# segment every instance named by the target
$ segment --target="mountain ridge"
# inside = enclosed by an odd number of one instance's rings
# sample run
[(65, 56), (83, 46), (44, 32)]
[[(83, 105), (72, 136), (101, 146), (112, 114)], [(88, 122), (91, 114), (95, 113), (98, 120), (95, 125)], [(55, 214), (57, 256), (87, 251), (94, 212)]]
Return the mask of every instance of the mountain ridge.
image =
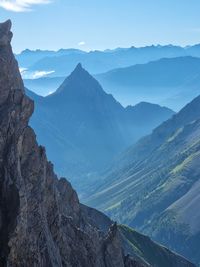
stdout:
[[(2, 63), (0, 71), (0, 108), (1, 112), (0, 121), (0, 224), (0, 265), (14, 267), (28, 266), (43, 267), (51, 266), (55, 267), (74, 266), (85, 267), (89, 266), (94, 267), (144, 267), (143, 263), (129, 256), (124, 254), (119, 231), (116, 224), (111, 225), (108, 232), (104, 233), (91, 222), (91, 210), (85, 206), (83, 207), (79, 202), (77, 194), (73, 189), (70, 183), (64, 178), (59, 179), (54, 172), (52, 164), (47, 159), (44, 147), (38, 146), (35, 133), (28, 125), (29, 119), (34, 110), (34, 103), (25, 94), (23, 82), (21, 78), (17, 63), (14, 57), (10, 43), (12, 38), (11, 27), (11, 21), (9, 20), (4, 23), (0, 23), (0, 59)], [(167, 253), (173, 262), (178, 262), (177, 267), (195, 267), (192, 263), (174, 254)], [(104, 215), (96, 211), (100, 215), (105, 219)]]
[[(141, 64), (132, 65), (118, 69), (113, 69), (107, 72), (101, 73), (94, 76), (100, 83), (108, 94), (110, 93), (125, 106), (135, 104), (143, 101), (156, 103), (162, 106), (167, 106), (176, 111), (180, 109), (194, 98), (200, 94), (200, 76), (199, 72), (200, 68), (200, 59), (192, 56), (183, 56), (185, 57), (164, 58)], [(28, 79), (24, 80), (26, 87), (42, 95), (47, 95), (55, 91), (55, 90), (65, 78), (63, 77), (54, 77), (49, 76), (34, 80)], [(73, 69), (72, 67), (69, 72)]]
[(90, 203), (95, 207), (105, 212), (121, 223), (125, 223), (147, 234), (157, 241), (184, 255), (194, 261), (198, 264), (200, 260), (198, 255), (198, 238), (200, 230), (200, 226), (198, 222), (199, 214), (196, 209), (196, 204), (198, 203), (199, 181), (199, 168), (198, 163), (200, 159), (200, 95), (187, 105), (178, 113), (155, 129), (152, 134), (142, 139), (119, 157), (102, 180), (93, 188), (94, 193), (87, 198), (86, 203)]
[(152, 61), (145, 64), (139, 64), (123, 68), (115, 69), (101, 74), (95, 75), (96, 79), (105, 87), (108, 92), (112, 92), (118, 99), (122, 99), (126, 104), (125, 99), (137, 99), (137, 103), (144, 100), (149, 102), (153, 102), (164, 105), (176, 110), (180, 110), (185, 105), (195, 97), (199, 95), (200, 75), (199, 77), (200, 65), (200, 59), (186, 55), (185, 57), (163, 58), (156, 61)]
[[(85, 167), (85, 176), (89, 173), (98, 171), (108, 164), (111, 159), (130, 144), (134, 143), (139, 138), (149, 132), (162, 121), (174, 114), (172, 110), (152, 104), (141, 104), (140, 106), (125, 108), (118, 102), (114, 98), (111, 94), (107, 94), (100, 85), (81, 65), (77, 65), (74, 71), (64, 81), (54, 94), (44, 97), (38, 102), (38, 97), (30, 96), (35, 99), (36, 107), (35, 112), (31, 120), (31, 124), (37, 134), (39, 142), (47, 147), (47, 154), (54, 163), (58, 172), (68, 177), (74, 176), (74, 173), (69, 173), (69, 168), (74, 172), (80, 165), (81, 172), (79, 176), (84, 173)], [(144, 118), (149, 117), (148, 123), (145, 123)], [(62, 167), (68, 165), (68, 170), (66, 171), (67, 167)]]
[[(42, 60), (47, 56), (54, 57), (70, 55), (71, 54), (83, 54), (87, 57), (87, 61), (84, 62), (90, 61), (90, 58), (94, 61), (93, 64), (96, 64), (95, 57), (92, 59), (94, 55), (97, 55), (97, 59), (102, 61), (103, 59), (105, 66), (107, 61), (106, 57), (108, 56), (112, 58), (117, 64), (117, 66), (125, 67), (139, 63), (146, 63), (152, 60), (156, 60), (160, 58), (166, 57), (187, 56), (198, 56), (199, 58), (200, 52), (199, 45), (195, 45), (186, 47), (177, 46), (173, 45), (148, 45), (150, 46), (138, 47), (134, 47), (110, 49), (102, 51), (98, 50), (91, 51), (87, 52), (82, 50), (76, 49), (60, 49), (56, 51), (40, 50), (31, 50), (27, 49), (16, 55), (16, 56), (20, 63), (21, 67), (30, 67), (30, 63), (37, 63), (38, 59)], [(28, 54), (35, 55), (37, 59), (33, 61), (29, 61), (29, 64), (27, 64), (26, 59), (24, 63), (24, 57)], [(74, 68), (78, 61), (82, 61), (78, 57), (71, 68)], [(92, 70), (88, 68), (87, 64), (85, 67), (94, 74)], [(41, 53), (44, 53), (43, 57), (41, 57)], [(118, 62), (116, 62), (115, 58), (118, 58)], [(99, 57), (98, 56), (102, 56), (103, 58)], [(111, 67), (110, 69), (115, 68)]]

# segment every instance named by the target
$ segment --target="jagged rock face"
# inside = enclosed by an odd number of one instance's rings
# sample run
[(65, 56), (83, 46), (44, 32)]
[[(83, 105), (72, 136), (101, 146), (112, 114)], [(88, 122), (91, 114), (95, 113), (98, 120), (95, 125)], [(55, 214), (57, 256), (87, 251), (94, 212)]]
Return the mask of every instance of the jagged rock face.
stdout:
[(8, 21), (0, 25), (0, 142), (0, 266), (19, 267), (41, 266), (42, 267), (58, 266), (77, 267), (88, 266), (103, 267), (140, 266), (136, 262), (131, 260), (130, 258), (124, 257), (118, 236), (117, 228), (114, 224), (106, 235), (101, 232), (89, 224), (86, 216), (83, 216), (77, 195), (70, 185), (64, 178), (58, 179), (54, 173), (52, 164), (47, 161), (44, 148), (37, 145), (36, 137), (32, 129), (28, 125), (28, 121), (33, 111), (33, 102), (24, 94), (23, 85), (18, 68), (17, 63), (14, 58), (10, 43), (13, 34), (10, 32), (11, 22)]

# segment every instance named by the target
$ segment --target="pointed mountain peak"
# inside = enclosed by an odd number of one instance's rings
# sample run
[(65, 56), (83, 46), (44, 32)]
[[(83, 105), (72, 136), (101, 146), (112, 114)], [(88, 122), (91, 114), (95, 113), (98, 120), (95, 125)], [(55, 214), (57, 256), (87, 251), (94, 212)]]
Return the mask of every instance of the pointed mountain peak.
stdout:
[(78, 63), (75, 69), (74, 70), (74, 71), (78, 71), (83, 69), (82, 64), (80, 63)]
[(55, 93), (55, 94), (59, 94), (64, 92), (68, 92), (68, 93), (73, 91), (73, 95), (76, 91), (76, 95), (77, 93), (80, 94), (89, 95), (96, 92), (104, 92), (103, 89), (97, 80), (91, 75), (82, 67), (81, 63), (79, 63), (72, 72), (64, 81), (63, 83), (58, 89)]
[(2, 23), (0, 23), (0, 32), (8, 33), (11, 29), (12, 24), (11, 21), (12, 20), (8, 20)]
[(69, 77), (74, 75), (78, 76), (82, 75), (87, 76), (89, 76), (93, 78), (83, 67), (81, 63), (78, 63), (78, 64), (72, 72), (70, 76)]

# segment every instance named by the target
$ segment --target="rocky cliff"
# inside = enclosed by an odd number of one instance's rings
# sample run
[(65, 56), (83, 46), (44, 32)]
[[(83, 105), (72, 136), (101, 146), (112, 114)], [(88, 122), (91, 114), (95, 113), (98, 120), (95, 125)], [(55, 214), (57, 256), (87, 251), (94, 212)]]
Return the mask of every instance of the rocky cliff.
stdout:
[(54, 173), (52, 164), (48, 162), (45, 153), (45, 149), (37, 144), (35, 135), (32, 129), (27, 125), (34, 108), (33, 102), (25, 95), (23, 83), (20, 76), (17, 63), (14, 58), (11, 47), (10, 42), (12, 38), (11, 27), (11, 21), (7, 22), (0, 24), (0, 266), (19, 267), (42, 266), (71, 266), (75, 267), (92, 266), (98, 267), (109, 266), (140, 266), (133, 260), (124, 256), (118, 236), (118, 230), (114, 224), (106, 234), (105, 234), (90, 224), (86, 215), (84, 216), (76, 193), (65, 179), (58, 179)]

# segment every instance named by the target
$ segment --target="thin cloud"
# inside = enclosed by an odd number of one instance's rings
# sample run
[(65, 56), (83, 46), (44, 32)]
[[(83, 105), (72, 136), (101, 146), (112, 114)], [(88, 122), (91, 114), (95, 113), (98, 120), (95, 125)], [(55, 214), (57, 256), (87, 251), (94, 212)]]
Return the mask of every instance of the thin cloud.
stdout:
[(55, 71), (54, 70), (50, 71), (30, 71), (26, 68), (20, 68), (20, 72), (24, 80), (25, 79), (36, 79), (48, 76), (51, 74), (53, 74)]
[(82, 41), (77, 44), (80, 46), (84, 46), (86, 43), (83, 41)]
[(47, 4), (51, 3), (51, 0), (0, 0), (0, 7), (1, 7), (9, 11), (18, 12), (25, 12), (30, 11), (32, 10), (32, 6), (34, 5)]
[(44, 77), (49, 75), (55, 72), (56, 71), (37, 71), (33, 73), (32, 78), (32, 79), (36, 79)]

